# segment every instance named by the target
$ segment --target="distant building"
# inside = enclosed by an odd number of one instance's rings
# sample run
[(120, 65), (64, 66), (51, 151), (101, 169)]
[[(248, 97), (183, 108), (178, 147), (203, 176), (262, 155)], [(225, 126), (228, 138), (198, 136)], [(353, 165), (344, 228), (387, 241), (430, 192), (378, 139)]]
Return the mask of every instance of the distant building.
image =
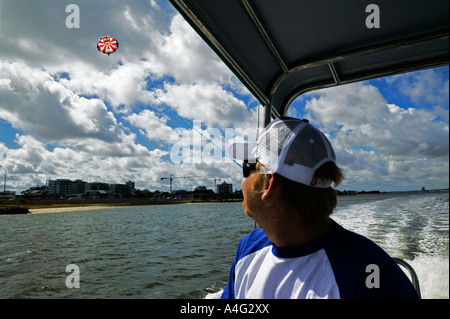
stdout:
[(213, 190), (211, 189), (207, 189), (206, 186), (197, 186), (192, 193), (192, 194), (196, 195), (201, 194), (214, 194)]
[(15, 199), (16, 192), (14, 191), (0, 191), (0, 201), (7, 200), (11, 200)]
[(207, 189), (206, 186), (197, 186), (192, 193), (195, 194), (212, 194), (214, 193), (212, 189)]
[(192, 193), (192, 198), (195, 199), (209, 197), (214, 195), (214, 193), (212, 189), (208, 189), (204, 186), (197, 186)]
[(194, 192), (207, 192), (207, 190), (206, 186), (197, 186), (194, 190)]
[(110, 198), (113, 196), (110, 190), (89, 190), (85, 192), (85, 197), (91, 199), (99, 199)]
[(110, 184), (110, 189), (114, 198), (122, 198), (127, 195), (134, 194), (135, 192), (135, 182), (129, 181), (124, 184)]
[(185, 190), (178, 190), (174, 192), (173, 197), (173, 198), (178, 199), (188, 199), (192, 198), (191, 192), (189, 192)]
[(129, 187), (125, 184), (110, 184), (110, 189), (112, 194), (114, 198), (123, 198), (125, 195), (130, 194), (131, 194)]
[(77, 180), (73, 181), (68, 179), (58, 179), (56, 180), (47, 180), (45, 190), (49, 193), (57, 194), (61, 197), (65, 197), (69, 195), (84, 194), (86, 191), (87, 183), (81, 180)]
[(111, 184), (99, 182), (88, 183), (81, 180), (58, 179), (56, 180), (47, 180), (46, 189), (47, 192), (57, 194), (61, 197), (66, 197), (70, 195), (76, 197), (80, 198), (84, 197), (92, 199), (103, 198), (112, 198), (110, 197), (121, 198), (128, 194), (133, 194), (135, 191), (135, 182), (129, 181), (125, 184)]
[(224, 181), (222, 184), (218, 184), (217, 186), (216, 193), (220, 194), (221, 193), (232, 193), (232, 184), (229, 184)]
[(82, 194), (86, 192), (87, 183), (81, 180), (76, 180), (72, 182), (72, 194)]
[(135, 182), (132, 182), (131, 180), (125, 183), (127, 184), (125, 184), (128, 188), (129, 192), (132, 194), (134, 194), (136, 189), (135, 188)]
[(92, 182), (94, 183), (87, 183), (87, 187), (86, 191), (110, 191), (110, 184), (106, 183), (96, 182)]
[(94, 183), (87, 183), (86, 191), (85, 196), (90, 199), (111, 198), (113, 197), (111, 190), (110, 184), (106, 183), (96, 182), (92, 182)]
[(68, 179), (58, 179), (56, 180), (47, 180), (46, 188), (49, 193), (55, 193), (61, 196), (61, 197), (65, 197), (68, 195), (73, 194), (72, 187), (72, 181)]
[(38, 186), (36, 187), (30, 187), (30, 188), (26, 190), (21, 192), (22, 196), (22, 197), (29, 198), (42, 198), (46, 196), (48, 192), (46, 188), (46, 186)]

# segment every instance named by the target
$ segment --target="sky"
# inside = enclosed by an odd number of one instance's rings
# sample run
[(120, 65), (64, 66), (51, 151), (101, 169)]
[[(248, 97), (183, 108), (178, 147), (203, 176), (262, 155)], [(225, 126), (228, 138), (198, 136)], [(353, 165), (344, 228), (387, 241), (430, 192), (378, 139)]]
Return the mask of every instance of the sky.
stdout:
[[(226, 150), (230, 142), (255, 138), (258, 125), (258, 113), (262, 123), (263, 109), (259, 103), (184, 20), (167, 0), (102, 1), (24, 0), (0, 0), (0, 167), (0, 177), (7, 173), (6, 189), (20, 192), (31, 187), (45, 185), (46, 181), (61, 178), (91, 182), (124, 183), (132, 179), (138, 189), (168, 191), (169, 181), (160, 179), (174, 175), (173, 188), (191, 190), (201, 185), (214, 189), (214, 181), (232, 183), (234, 190), (241, 189), (242, 169), (215, 147)], [(336, 152), (338, 165), (343, 169), (346, 177), (339, 190), (378, 190), (385, 191), (449, 188), (449, 68), (441, 67), (322, 90), (300, 96), (291, 105), (287, 115), (308, 119), (328, 136)], [(113, 55), (104, 55), (95, 48), (98, 38), (109, 34), (118, 40), (119, 48)], [(79, 22), (75, 17), (71, 4), (78, 4)]]

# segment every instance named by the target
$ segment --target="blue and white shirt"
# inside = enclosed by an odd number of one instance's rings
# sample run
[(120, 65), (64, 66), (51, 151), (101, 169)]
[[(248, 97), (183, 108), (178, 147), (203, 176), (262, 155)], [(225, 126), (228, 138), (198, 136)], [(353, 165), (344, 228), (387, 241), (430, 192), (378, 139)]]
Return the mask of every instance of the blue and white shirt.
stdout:
[(416, 292), (409, 279), (391, 258), (380, 247), (370, 240), (362, 236), (347, 230), (333, 221), (332, 229), (324, 236), (301, 246), (278, 248), (271, 243), (262, 229), (256, 229), (242, 239), (239, 244), (231, 269), (228, 282), (221, 297), (227, 299), (256, 299), (260, 298), (269, 299), (288, 299), (292, 298), (301, 299), (323, 298), (330, 299), (371, 298), (418, 298)]

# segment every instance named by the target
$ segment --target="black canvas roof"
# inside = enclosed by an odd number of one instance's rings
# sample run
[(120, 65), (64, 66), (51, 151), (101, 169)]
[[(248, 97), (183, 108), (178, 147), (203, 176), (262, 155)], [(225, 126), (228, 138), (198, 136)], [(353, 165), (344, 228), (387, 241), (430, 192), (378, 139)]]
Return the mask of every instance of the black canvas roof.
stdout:
[[(175, 7), (264, 106), (271, 105), (272, 116), (283, 115), (293, 100), (299, 95), (310, 90), (332, 86), (415, 70), (439, 66), (448, 65), (449, 39), (449, 0), (238, 0), (170, 0)], [(368, 5), (377, 4), (376, 8)]]

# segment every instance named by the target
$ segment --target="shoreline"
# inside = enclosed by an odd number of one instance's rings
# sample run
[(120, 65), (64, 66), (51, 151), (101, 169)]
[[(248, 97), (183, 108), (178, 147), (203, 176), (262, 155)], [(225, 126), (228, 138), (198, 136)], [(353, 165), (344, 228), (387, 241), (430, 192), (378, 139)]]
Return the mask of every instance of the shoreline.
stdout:
[(222, 203), (238, 201), (243, 201), (241, 200), (217, 201), (182, 200), (166, 199), (167, 200), (162, 199), (158, 200), (146, 201), (106, 201), (104, 202), (100, 201), (96, 203), (85, 203), (87, 202), (80, 203), (72, 202), (74, 203), (61, 202), (57, 203), (45, 202), (47, 203), (38, 202), (22, 203), (15, 205), (0, 206), (0, 210), (9, 211), (3, 213), (0, 211), (0, 215), (13, 215), (36, 214), (50, 213), (69, 212), (92, 210), (108, 209), (128, 207), (139, 206), (171, 205), (184, 204), (216, 203)]
[[(168, 205), (187, 204), (229, 203), (232, 202), (242, 202), (244, 199), (224, 199), (220, 200), (210, 199), (158, 199), (136, 198), (120, 199), (81, 200), (33, 200), (23, 199), (15, 201), (0, 202), (0, 215), (13, 215), (36, 214), (92, 210), (139, 206)], [(448, 188), (441, 190), (418, 191), (404, 192), (384, 192), (380, 194), (415, 194), (448, 192)], [(341, 193), (337, 197), (344, 197), (358, 195), (372, 195), (372, 192), (359, 193), (355, 194)]]
[(65, 212), (82, 211), (90, 210), (109, 209), (113, 208), (128, 207), (124, 205), (117, 206), (111, 205), (92, 205), (90, 206), (77, 206), (55, 207), (50, 207), (34, 208), (30, 208), (28, 209), (31, 214), (57, 213)]
[[(213, 200), (189, 199), (115, 199), (110, 200), (96, 200), (93, 204), (92, 200), (74, 201), (59, 200), (55, 201), (51, 200), (29, 200), (18, 202), (0, 203), (0, 215), (13, 215), (34, 214), (51, 213), (106, 209), (126, 207), (139, 206), (167, 205), (186, 204), (228, 203), (233, 202), (242, 202), (243, 199)], [(435, 193), (448, 192), (448, 188), (441, 190), (418, 191), (402, 192), (385, 192), (380, 194), (396, 194)], [(372, 195), (371, 191), (366, 193), (348, 194), (338, 194), (338, 197), (342, 197), (358, 195)], [(13, 211), (17, 209), (17, 213)]]

